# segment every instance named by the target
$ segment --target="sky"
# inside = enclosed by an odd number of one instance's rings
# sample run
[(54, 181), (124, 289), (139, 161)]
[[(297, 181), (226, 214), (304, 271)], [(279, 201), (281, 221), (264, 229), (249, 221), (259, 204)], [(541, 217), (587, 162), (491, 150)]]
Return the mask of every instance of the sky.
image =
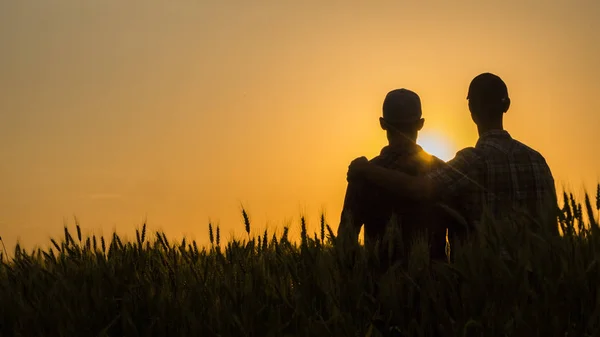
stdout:
[(90, 0), (32, 1), (0, 1), (0, 235), (8, 247), (18, 241), (27, 248), (48, 246), (50, 237), (61, 237), (64, 223), (73, 228), (76, 216), (84, 234), (111, 234), (113, 230), (128, 237), (146, 220), (149, 230), (164, 230), (171, 239), (187, 237), (207, 244), (208, 222), (219, 224), (223, 239), (245, 234), (240, 210), (243, 204), (250, 214), (254, 233), (290, 226), (297, 234), (300, 215), (307, 215), (309, 230), (316, 230), (321, 210), (335, 231), (339, 222), (349, 162), (359, 156), (375, 157), (387, 141), (378, 121), (386, 92), (403, 86), (421, 95), (425, 125), (418, 139), (425, 149), (447, 160), (459, 149), (476, 144), (477, 132), (468, 112), (466, 94), (470, 80), (481, 72), (493, 72), (505, 80), (513, 104), (505, 117), (505, 126), (512, 136), (544, 154), (558, 184), (579, 192), (600, 182), (600, 153), (597, 149), (600, 123), (600, 19), (600, 1), (338, 1)]

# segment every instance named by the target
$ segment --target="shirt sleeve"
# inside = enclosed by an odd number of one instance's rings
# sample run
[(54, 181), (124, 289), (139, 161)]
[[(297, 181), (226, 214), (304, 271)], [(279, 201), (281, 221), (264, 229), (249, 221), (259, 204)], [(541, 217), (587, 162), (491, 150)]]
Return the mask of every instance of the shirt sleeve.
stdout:
[(441, 198), (446, 198), (458, 195), (467, 189), (477, 186), (482, 167), (482, 162), (475, 148), (470, 147), (457, 152), (456, 156), (436, 170), (433, 171), (426, 176), (433, 182), (435, 193)]
[(338, 228), (338, 236), (348, 235), (347, 232), (350, 232), (350, 236), (358, 238), (358, 234), (363, 223), (362, 204), (360, 198), (362, 195), (364, 181), (357, 181), (349, 182), (347, 187), (342, 211), (340, 224)]

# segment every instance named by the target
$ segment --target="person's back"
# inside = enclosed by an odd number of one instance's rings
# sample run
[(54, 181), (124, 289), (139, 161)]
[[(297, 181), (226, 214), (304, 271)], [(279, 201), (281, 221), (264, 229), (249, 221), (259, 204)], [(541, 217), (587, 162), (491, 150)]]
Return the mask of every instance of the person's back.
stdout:
[[(510, 105), (507, 88), (503, 81), (495, 75), (487, 73), (477, 76), (471, 83), (468, 96), (472, 117), (479, 130), (479, 139), (475, 147), (466, 148), (458, 152), (455, 158), (449, 161), (444, 169), (434, 172), (428, 176), (435, 181), (437, 196), (450, 203), (465, 217), (470, 227), (475, 227), (480, 221), (485, 213), (495, 220), (514, 215), (524, 211), (534, 218), (540, 220), (546, 215), (551, 215), (556, 205), (556, 194), (553, 176), (547, 163), (542, 155), (528, 146), (516, 140), (503, 128), (502, 117)], [(462, 231), (456, 229), (453, 231), (462, 236)], [(557, 227), (551, 231), (558, 233)]]
[[(422, 224), (426, 223), (432, 227), (435, 223), (432, 203), (419, 202), (408, 199), (399, 199), (386, 190), (366, 182), (361, 185), (363, 194), (361, 199), (362, 203), (360, 208), (364, 211), (361, 215), (364, 226), (365, 243), (373, 245), (377, 240), (382, 241), (389, 221), (396, 220), (395, 224), (403, 237), (406, 249), (416, 233), (423, 228)], [(414, 176), (422, 176), (442, 166), (444, 162), (436, 157), (429, 154), (416, 144), (407, 142), (404, 146), (387, 146), (382, 150), (380, 155), (370, 160), (373, 164), (383, 167), (396, 170)]]
[(471, 181), (460, 194), (452, 195), (447, 195), (445, 199), (451, 200), (465, 217), (468, 223), (475, 227), (485, 210), (492, 218), (499, 219), (520, 210), (525, 211), (532, 215), (542, 214), (549, 205), (545, 202), (553, 202), (547, 198), (555, 194), (554, 180), (545, 160), (541, 154), (522, 143), (512, 138), (506, 130), (494, 130), (482, 134), (475, 147), (462, 150), (456, 161), (447, 163)]
[[(365, 181), (356, 181), (348, 184), (342, 214), (342, 219), (338, 232), (338, 236), (349, 235), (352, 240), (356, 240), (362, 224), (364, 227), (365, 245), (372, 248), (377, 241), (381, 242), (392, 219), (396, 220), (397, 229), (401, 231), (404, 244), (404, 250), (395, 249), (394, 259), (400, 258), (407, 253), (411, 240), (419, 230), (428, 229), (432, 257), (436, 259), (445, 259), (445, 230), (433, 209), (432, 203), (419, 202), (408, 199), (399, 199), (391, 194), (385, 189)], [(403, 88), (389, 92), (384, 103), (384, 117), (380, 118), (381, 127), (386, 130), (390, 144), (382, 149), (380, 155), (372, 159), (371, 163), (386, 168), (399, 171), (414, 176), (422, 176), (441, 166), (445, 163), (437, 158), (428, 154), (416, 143), (417, 133), (422, 127), (425, 120), (421, 119), (420, 100), (416, 94)]]
[(500, 218), (509, 209), (523, 208), (532, 214), (539, 214), (544, 206), (542, 201), (547, 193), (555, 193), (554, 180), (545, 160), (541, 154), (522, 143), (514, 139), (505, 131), (492, 131), (484, 135), (478, 147), (481, 151), (485, 168), (484, 183), (488, 191), (484, 191), (485, 202), (494, 218)]

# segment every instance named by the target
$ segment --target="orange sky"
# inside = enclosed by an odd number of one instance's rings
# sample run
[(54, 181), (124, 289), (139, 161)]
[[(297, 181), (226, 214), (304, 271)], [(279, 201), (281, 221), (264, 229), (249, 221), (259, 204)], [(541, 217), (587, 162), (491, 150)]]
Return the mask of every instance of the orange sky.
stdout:
[(191, 1), (70, 1), (0, 1), (0, 235), (9, 246), (19, 238), (27, 246), (49, 243), (48, 237), (61, 235), (64, 219), (73, 224), (72, 216), (77, 214), (85, 232), (110, 234), (113, 229), (129, 236), (146, 216), (151, 229), (163, 229), (173, 238), (185, 235), (205, 244), (208, 219), (220, 222), (225, 239), (231, 233), (242, 234), (240, 203), (248, 206), (256, 231), (292, 223), (295, 233), (301, 211), (309, 216), (309, 228), (316, 228), (318, 213), (324, 206), (329, 221), (336, 229), (346, 184), (347, 164), (358, 155), (375, 156), (386, 141), (377, 121), (386, 92), (397, 87), (411, 88), (421, 96), (426, 124), (420, 139), (433, 153), (444, 148), (451, 153), (475, 143), (478, 135), (467, 110), (466, 93), (470, 79), (482, 72), (494, 72), (506, 81), (513, 102), (504, 124), (511, 134), (544, 154), (559, 184), (567, 184), (577, 190), (600, 181), (600, 156), (597, 148), (600, 122), (600, 34), (600, 3), (596, 1), (534, 1), (508, 0), (488, 4), (480, 1)]

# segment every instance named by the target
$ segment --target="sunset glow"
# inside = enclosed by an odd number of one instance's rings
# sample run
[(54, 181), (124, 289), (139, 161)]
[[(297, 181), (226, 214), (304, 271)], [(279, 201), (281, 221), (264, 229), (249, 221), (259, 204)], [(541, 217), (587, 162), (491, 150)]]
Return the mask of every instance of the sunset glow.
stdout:
[(25, 247), (49, 243), (48, 237), (61, 235), (63, 223), (73, 224), (76, 215), (85, 232), (110, 234), (113, 229), (130, 236), (146, 219), (150, 230), (163, 229), (174, 239), (185, 235), (206, 244), (208, 221), (220, 223), (224, 237), (244, 234), (238, 206), (247, 206), (256, 231), (290, 224), (296, 230), (301, 212), (307, 214), (309, 230), (317, 227), (320, 210), (325, 209), (328, 222), (337, 229), (345, 189), (348, 164), (358, 156), (376, 156), (387, 141), (378, 121), (385, 93), (396, 88), (408, 88), (419, 94), (426, 123), (417, 141), (429, 152), (447, 161), (459, 150), (477, 142), (477, 130), (469, 114), (466, 96), (470, 79), (482, 72), (495, 72), (507, 83), (512, 102), (504, 123), (511, 135), (544, 154), (558, 183), (578, 189), (598, 182), (600, 158), (597, 154), (600, 101), (594, 99), (600, 91), (600, 1), (553, 2), (509, 0), (501, 2), (461, 1), (379, 1), (375, 2), (281, 1), (91, 1), (0, 1), (0, 235), (9, 247), (19, 239)]
[(444, 137), (441, 133), (430, 133), (422, 132), (417, 142), (425, 151), (445, 161), (447, 161), (453, 158), (457, 150), (448, 137)]

